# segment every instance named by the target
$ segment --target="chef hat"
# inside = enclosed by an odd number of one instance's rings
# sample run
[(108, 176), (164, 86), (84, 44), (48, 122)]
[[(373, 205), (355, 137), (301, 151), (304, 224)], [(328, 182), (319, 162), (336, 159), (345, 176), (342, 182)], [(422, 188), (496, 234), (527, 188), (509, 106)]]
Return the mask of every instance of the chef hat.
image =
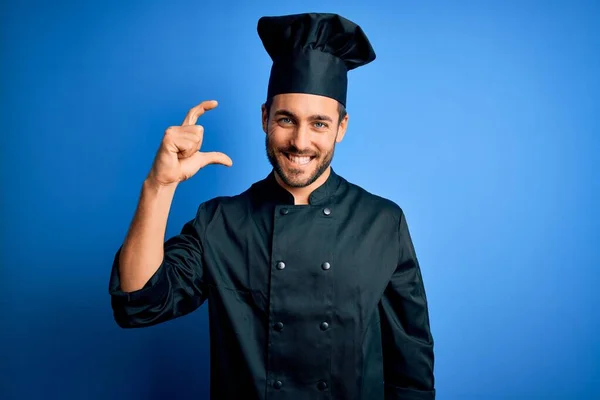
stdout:
[(375, 59), (375, 53), (362, 29), (354, 23), (336, 14), (324, 13), (305, 13), (292, 15), (263, 17), (259, 19), (257, 28), (260, 39), (273, 62), (268, 87), (268, 98), (283, 93), (304, 93), (320, 95), (335, 99), (345, 106), (347, 90), (347, 75), (348, 71), (369, 63)]

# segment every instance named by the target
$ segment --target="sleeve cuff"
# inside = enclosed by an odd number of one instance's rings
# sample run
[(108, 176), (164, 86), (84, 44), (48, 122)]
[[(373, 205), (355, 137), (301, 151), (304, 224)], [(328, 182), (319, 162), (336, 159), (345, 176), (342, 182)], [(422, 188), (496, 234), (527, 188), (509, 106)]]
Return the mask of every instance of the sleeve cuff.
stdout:
[(435, 396), (436, 394), (435, 389), (427, 391), (406, 388), (402, 388), (389, 384), (385, 384), (385, 400), (435, 400)]
[(157, 300), (157, 298), (165, 296), (167, 292), (166, 286), (168, 286), (167, 275), (165, 271), (166, 266), (163, 262), (144, 287), (138, 290), (130, 292), (123, 292), (120, 285), (119, 268), (119, 259), (121, 248), (119, 248), (114, 259), (109, 282), (109, 293), (115, 302), (124, 305), (148, 304)]

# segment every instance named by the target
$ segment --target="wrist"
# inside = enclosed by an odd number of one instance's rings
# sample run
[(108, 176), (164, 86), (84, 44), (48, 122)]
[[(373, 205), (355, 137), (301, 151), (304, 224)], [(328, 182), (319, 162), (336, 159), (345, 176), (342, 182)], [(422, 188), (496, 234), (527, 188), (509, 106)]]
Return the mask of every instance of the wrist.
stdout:
[(163, 193), (170, 193), (174, 192), (177, 187), (178, 182), (167, 184), (158, 181), (150, 176), (148, 176), (143, 183), (143, 190), (158, 194)]

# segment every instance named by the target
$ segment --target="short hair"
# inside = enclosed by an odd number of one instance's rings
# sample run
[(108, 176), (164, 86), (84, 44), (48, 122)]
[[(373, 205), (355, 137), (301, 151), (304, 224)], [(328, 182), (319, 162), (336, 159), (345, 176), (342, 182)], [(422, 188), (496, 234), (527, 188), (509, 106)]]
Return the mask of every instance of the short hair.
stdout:
[[(338, 124), (340, 123), (347, 114), (347, 112), (345, 106), (339, 102), (338, 103), (338, 111), (339, 117)], [(270, 110), (273, 102), (273, 97), (269, 97), (265, 103), (265, 107), (268, 115), (270, 114)]]

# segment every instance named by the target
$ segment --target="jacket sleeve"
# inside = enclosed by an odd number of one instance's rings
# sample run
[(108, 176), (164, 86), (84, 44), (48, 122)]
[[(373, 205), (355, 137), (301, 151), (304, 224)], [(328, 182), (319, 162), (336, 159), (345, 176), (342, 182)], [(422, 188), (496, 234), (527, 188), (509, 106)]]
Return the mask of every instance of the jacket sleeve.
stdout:
[(430, 328), (427, 300), (420, 269), (404, 214), (401, 213), (398, 229), (399, 251), (399, 258), (397, 266), (384, 293), (380, 305), (384, 366), (385, 400), (435, 400), (434, 377), (433, 369), (434, 365), (433, 340)]
[(142, 289), (131, 292), (123, 292), (120, 286), (119, 267), (119, 257), (122, 247), (118, 249), (114, 258), (109, 283), (109, 293), (111, 297), (111, 304), (115, 321), (121, 328), (133, 328), (151, 326), (188, 314), (202, 305), (206, 299), (207, 294), (202, 263), (204, 230), (202, 220), (204, 206), (201, 204), (194, 219), (185, 223), (179, 234), (168, 239), (164, 244), (164, 258), (158, 269)]

